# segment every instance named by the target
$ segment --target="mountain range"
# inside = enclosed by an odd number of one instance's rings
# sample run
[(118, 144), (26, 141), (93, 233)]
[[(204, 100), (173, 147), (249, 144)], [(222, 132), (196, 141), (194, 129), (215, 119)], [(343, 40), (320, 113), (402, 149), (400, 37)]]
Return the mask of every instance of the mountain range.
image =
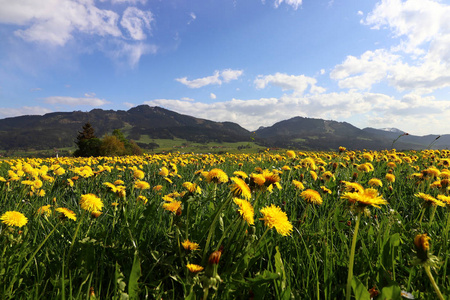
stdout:
[(303, 150), (336, 150), (340, 145), (350, 149), (369, 149), (376, 150), (396, 148), (402, 150), (412, 149), (421, 150), (429, 147), (443, 149), (450, 147), (450, 135), (436, 135), (418, 136), (408, 135), (400, 130), (393, 128), (378, 129), (372, 128), (360, 129), (346, 122), (300, 117), (296, 117), (276, 123), (269, 127), (262, 127), (252, 133), (233, 122), (216, 122), (181, 114), (159, 107), (151, 107), (147, 105), (141, 105), (125, 111), (94, 109), (88, 112), (75, 111), (71, 112), (59, 112), (49, 113), (42, 116), (23, 116), (0, 119), (0, 150), (34, 149), (39, 150), (57, 148), (74, 147), (74, 142), (78, 133), (84, 124), (88, 122), (92, 125), (98, 137), (109, 134), (115, 129), (121, 129), (128, 138), (137, 141), (140, 146), (144, 148), (151, 147), (149, 140), (154, 139), (170, 139), (179, 138), (187, 141), (200, 143), (217, 142), (237, 142), (254, 141), (262, 146), (287, 148)]

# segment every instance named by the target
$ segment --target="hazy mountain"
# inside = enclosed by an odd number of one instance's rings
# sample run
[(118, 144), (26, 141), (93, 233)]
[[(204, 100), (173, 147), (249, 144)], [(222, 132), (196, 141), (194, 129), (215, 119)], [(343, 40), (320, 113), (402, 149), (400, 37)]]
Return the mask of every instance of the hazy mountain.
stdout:
[(58, 112), (46, 114), (42, 116), (22, 116), (0, 120), (0, 149), (6, 150), (11, 149), (48, 149), (74, 146), (74, 141), (78, 132), (86, 122), (90, 122), (94, 129), (97, 136), (101, 137), (105, 134), (110, 133), (115, 129), (121, 129), (129, 139), (139, 140), (142, 135), (147, 135), (152, 138), (167, 139), (179, 138), (199, 142), (233, 142), (250, 140), (250, 132), (235, 123), (227, 122), (215, 122), (180, 114), (158, 107), (151, 107), (142, 104), (127, 111), (119, 111), (96, 109), (86, 112), (77, 111), (71, 112)]
[(336, 150), (340, 145), (351, 149), (369, 149), (378, 150), (395, 148), (399, 150), (415, 149), (420, 150), (430, 147), (442, 149), (450, 147), (450, 135), (439, 136), (435, 135), (419, 136), (408, 135), (396, 128), (388, 128), (380, 129), (368, 128), (360, 129), (348, 123), (320, 119), (297, 117), (282, 121), (268, 127), (261, 127), (253, 133), (232, 122), (216, 122), (181, 114), (159, 107), (151, 107), (147, 105), (141, 105), (126, 111), (120, 111), (96, 109), (86, 112), (77, 111), (71, 112), (58, 112), (46, 114), (42, 116), (24, 116), (0, 119), (0, 150), (21, 149), (47, 149), (69, 147), (73, 147), (77, 134), (85, 123), (90, 122), (99, 137), (109, 134), (115, 129), (121, 129), (127, 138), (137, 141), (141, 140), (141, 146), (149, 145), (152, 139), (171, 139), (178, 138), (196, 142), (228, 142), (255, 141), (265, 147), (278, 147), (309, 150)]

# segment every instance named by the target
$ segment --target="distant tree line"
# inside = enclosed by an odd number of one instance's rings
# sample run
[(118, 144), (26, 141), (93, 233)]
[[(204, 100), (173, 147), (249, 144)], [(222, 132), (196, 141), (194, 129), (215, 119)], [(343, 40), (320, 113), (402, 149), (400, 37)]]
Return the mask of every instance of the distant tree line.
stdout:
[(140, 155), (142, 154), (142, 150), (134, 141), (126, 139), (122, 132), (118, 129), (113, 130), (111, 135), (106, 134), (102, 139), (96, 137), (94, 129), (90, 123), (86, 123), (82, 128), (83, 130), (78, 133), (76, 142), (75, 142), (78, 148), (73, 154), (75, 157), (106, 156)]

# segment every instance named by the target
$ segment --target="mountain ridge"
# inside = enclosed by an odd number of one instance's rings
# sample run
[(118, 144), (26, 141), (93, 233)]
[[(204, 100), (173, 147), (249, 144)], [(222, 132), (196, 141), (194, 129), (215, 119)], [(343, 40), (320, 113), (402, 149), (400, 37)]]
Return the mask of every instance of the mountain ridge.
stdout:
[(148, 137), (152, 139), (173, 139), (177, 138), (199, 143), (218, 142), (243, 142), (253, 140), (262, 146), (310, 150), (334, 150), (341, 146), (351, 149), (369, 149), (376, 150), (396, 148), (420, 150), (428, 147), (439, 148), (450, 148), (450, 135), (433, 135), (421, 136), (407, 135), (401, 130), (394, 128), (377, 129), (368, 127), (360, 129), (346, 122), (303, 117), (298, 116), (277, 122), (271, 126), (261, 127), (252, 133), (235, 122), (218, 122), (177, 113), (158, 106), (139, 105), (128, 110), (105, 110), (96, 108), (88, 112), (77, 111), (69, 112), (53, 112), (40, 116), (28, 115), (0, 119), (0, 150), (19, 149), (45, 149), (69, 147), (73, 147), (75, 138), (77, 134), (85, 123), (90, 122), (99, 137), (109, 134), (115, 129), (121, 129), (128, 138), (138, 141), (143, 137)]

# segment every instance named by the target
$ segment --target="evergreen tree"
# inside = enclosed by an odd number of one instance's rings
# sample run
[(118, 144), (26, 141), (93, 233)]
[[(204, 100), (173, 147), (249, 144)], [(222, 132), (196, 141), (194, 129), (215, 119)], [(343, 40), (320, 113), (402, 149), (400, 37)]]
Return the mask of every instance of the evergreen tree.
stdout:
[(101, 144), (101, 140), (96, 137), (94, 129), (89, 122), (82, 127), (83, 129), (82, 131), (78, 132), (76, 144), (77, 144), (78, 148), (73, 155), (77, 157), (82, 157), (99, 156), (99, 153)]

